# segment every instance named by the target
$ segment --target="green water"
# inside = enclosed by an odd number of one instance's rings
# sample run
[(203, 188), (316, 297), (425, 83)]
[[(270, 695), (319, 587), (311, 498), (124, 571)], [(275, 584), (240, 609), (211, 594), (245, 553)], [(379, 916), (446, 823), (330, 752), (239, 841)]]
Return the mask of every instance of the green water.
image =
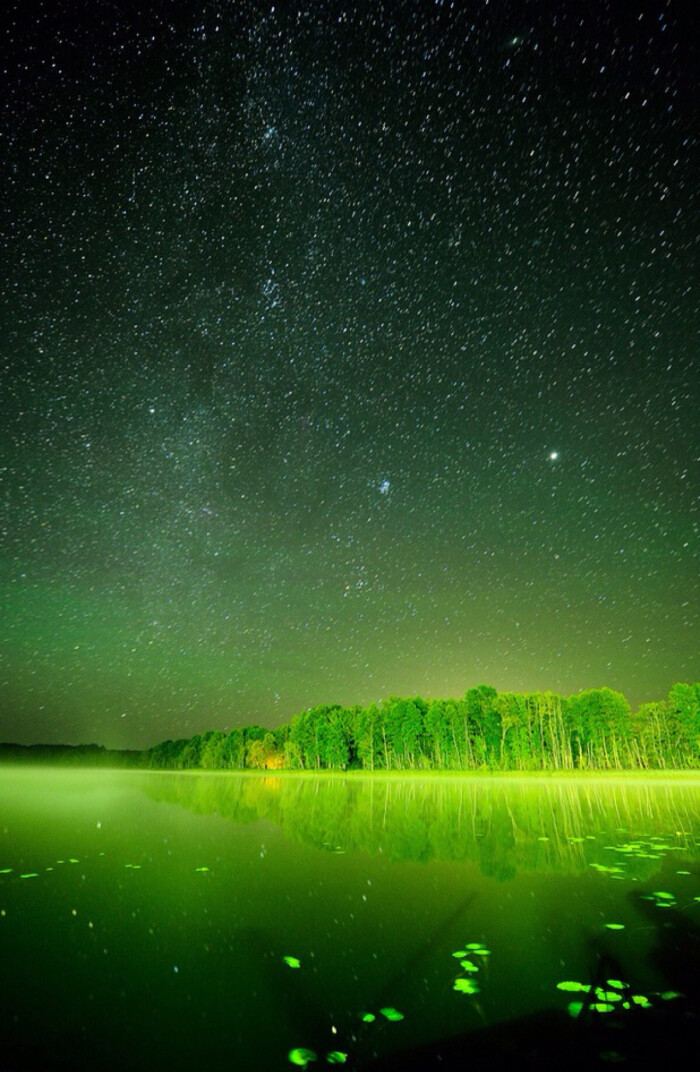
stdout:
[[(500, 1037), (528, 1017), (546, 1011), (570, 1020), (566, 1006), (581, 995), (556, 988), (561, 981), (601, 984), (610, 976), (627, 984), (609, 1019), (613, 1054), (630, 1016), (655, 1016), (656, 1034), (665, 1030), (664, 1010), (676, 1003), (686, 1021), (698, 1013), (689, 982), (696, 976), (700, 910), (700, 780), (389, 778), (0, 770), (0, 1069), (289, 1069), (294, 1048), (314, 1050), (321, 1069), (329, 1052), (348, 1054), (346, 1068), (364, 1068), (392, 1053), (407, 1067), (418, 1067), (413, 1049), (457, 1039), (464, 1044), (500, 1024)], [(476, 994), (455, 989), (456, 980), (473, 980)], [(480, 943), (483, 951), (456, 958), (453, 954)], [(640, 1012), (631, 995), (646, 996), (650, 1007)], [(404, 1019), (389, 1020), (380, 1009), (398, 1009)], [(602, 1030), (586, 1008), (591, 1032)]]

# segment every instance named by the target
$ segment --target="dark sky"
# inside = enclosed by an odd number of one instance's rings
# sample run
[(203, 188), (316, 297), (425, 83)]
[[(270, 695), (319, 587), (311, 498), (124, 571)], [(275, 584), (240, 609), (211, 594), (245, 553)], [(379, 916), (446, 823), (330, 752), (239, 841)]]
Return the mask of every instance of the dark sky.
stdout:
[(694, 18), (680, 2), (449, 0), (150, 2), (139, 12), (125, 0), (13, 0), (2, 31), (2, 487), (0, 739), (136, 745), (252, 721), (274, 726), (310, 704), (368, 702), (395, 693), (445, 697), (484, 681), (503, 689), (617, 687), (636, 705), (700, 675), (698, 496), (697, 111), (689, 42)]

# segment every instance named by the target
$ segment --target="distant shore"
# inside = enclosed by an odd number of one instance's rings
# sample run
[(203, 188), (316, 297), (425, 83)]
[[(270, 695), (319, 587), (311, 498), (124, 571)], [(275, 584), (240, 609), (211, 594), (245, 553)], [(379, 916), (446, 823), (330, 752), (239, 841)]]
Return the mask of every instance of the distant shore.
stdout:
[(47, 762), (65, 765), (184, 771), (324, 772), (427, 776), (559, 775), (624, 772), (630, 776), (655, 771), (661, 776), (700, 769), (700, 684), (677, 682), (671, 687), (667, 699), (645, 703), (634, 713), (624, 695), (607, 687), (588, 689), (566, 697), (553, 692), (500, 693), (490, 684), (468, 688), (462, 698), (425, 700), (422, 696), (391, 697), (380, 703), (344, 707), (334, 702), (309, 708), (273, 729), (258, 724), (238, 726), (229, 731), (210, 729), (186, 738), (168, 739), (145, 749), (110, 749), (98, 744), (0, 744), (0, 762)]

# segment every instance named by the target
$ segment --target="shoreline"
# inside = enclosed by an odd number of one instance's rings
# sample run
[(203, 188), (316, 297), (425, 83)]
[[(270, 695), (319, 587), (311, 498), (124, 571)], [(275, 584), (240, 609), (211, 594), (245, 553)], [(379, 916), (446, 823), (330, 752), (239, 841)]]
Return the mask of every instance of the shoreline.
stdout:
[(673, 781), (700, 782), (700, 769), (660, 770), (637, 770), (631, 769), (609, 770), (555, 770), (521, 771), (477, 770), (470, 771), (448, 770), (273, 770), (189, 768), (185, 769), (151, 768), (80, 764), (75, 765), (23, 762), (0, 764), (0, 772), (47, 771), (74, 774), (82, 771), (95, 773), (224, 777), (238, 777), (269, 780), (274, 779), (297, 780), (323, 779), (336, 780), (340, 779), (390, 781), (406, 780), (413, 781), (520, 781), (644, 781)]

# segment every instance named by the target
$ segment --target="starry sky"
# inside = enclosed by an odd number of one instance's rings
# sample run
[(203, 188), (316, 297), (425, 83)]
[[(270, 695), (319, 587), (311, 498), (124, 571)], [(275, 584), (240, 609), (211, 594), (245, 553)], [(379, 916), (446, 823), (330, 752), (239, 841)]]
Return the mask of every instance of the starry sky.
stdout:
[(690, 52), (692, 18), (677, 0), (453, 0), (195, 0), (134, 4), (119, 0), (12, 0), (2, 33), (1, 375), (0, 740), (82, 742), (129, 747), (252, 722), (274, 727), (313, 703), (367, 703), (390, 695), (456, 696), (482, 681), (502, 690), (617, 688), (636, 704), (665, 696), (672, 682), (700, 677), (698, 496), (697, 101)]

